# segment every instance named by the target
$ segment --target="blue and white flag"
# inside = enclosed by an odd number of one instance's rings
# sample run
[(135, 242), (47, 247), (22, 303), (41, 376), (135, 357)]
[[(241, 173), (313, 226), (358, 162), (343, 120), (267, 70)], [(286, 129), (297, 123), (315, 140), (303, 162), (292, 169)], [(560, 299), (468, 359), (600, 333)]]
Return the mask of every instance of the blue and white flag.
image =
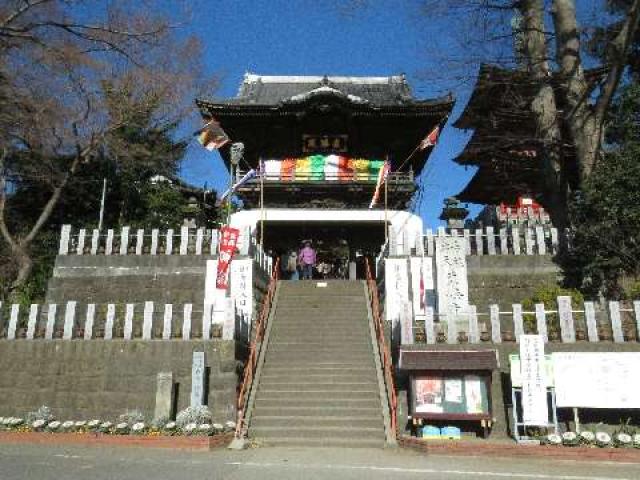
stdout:
[(235, 184), (229, 189), (222, 194), (220, 201), (224, 201), (227, 197), (234, 193), (239, 187), (246, 183), (250, 180), (256, 177), (256, 169), (251, 169)]

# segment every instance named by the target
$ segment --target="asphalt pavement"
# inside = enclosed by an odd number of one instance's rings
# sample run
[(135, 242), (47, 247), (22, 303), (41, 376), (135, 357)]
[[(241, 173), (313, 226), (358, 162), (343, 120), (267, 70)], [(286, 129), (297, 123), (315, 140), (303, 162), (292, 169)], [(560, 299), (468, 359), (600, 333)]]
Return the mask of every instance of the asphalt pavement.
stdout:
[(557, 460), (542, 458), (504, 458), (437, 456), (401, 449), (258, 448), (241, 451), (218, 450), (210, 452), (193, 452), (163, 449), (83, 447), (4, 444), (0, 446), (0, 480), (32, 479), (45, 480), (108, 480), (149, 479), (153, 480), (178, 479), (208, 480), (217, 479), (303, 480), (340, 479), (367, 480), (390, 479), (444, 479), (461, 480), (472, 479), (493, 480), (497, 479), (540, 480), (640, 480), (640, 464)]

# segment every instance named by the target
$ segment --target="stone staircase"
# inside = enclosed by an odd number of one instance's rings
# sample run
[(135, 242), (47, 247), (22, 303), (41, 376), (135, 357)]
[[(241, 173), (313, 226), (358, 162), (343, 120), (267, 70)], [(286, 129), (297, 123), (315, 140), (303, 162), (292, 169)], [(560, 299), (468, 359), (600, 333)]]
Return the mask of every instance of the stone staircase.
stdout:
[(382, 447), (385, 443), (385, 429), (378, 371), (367, 311), (367, 300), (363, 281), (325, 281), (327, 287), (319, 287), (317, 281), (280, 282), (275, 311), (268, 328), (264, 361), (259, 369), (249, 424), (249, 439), (268, 445), (299, 445), (365, 447)]

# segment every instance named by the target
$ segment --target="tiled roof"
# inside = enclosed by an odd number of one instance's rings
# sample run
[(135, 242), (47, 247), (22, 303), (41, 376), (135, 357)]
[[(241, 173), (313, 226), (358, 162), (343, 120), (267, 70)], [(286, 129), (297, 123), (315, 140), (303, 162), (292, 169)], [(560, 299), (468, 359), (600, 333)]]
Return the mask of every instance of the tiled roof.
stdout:
[(247, 73), (240, 87), (238, 94), (235, 98), (223, 100), (223, 103), (234, 105), (275, 105), (302, 102), (311, 97), (324, 95), (341, 97), (353, 103), (367, 103), (378, 106), (400, 106), (419, 102), (414, 99), (409, 86), (404, 75), (384, 77), (353, 77), (331, 76), (273, 76), (257, 75)]

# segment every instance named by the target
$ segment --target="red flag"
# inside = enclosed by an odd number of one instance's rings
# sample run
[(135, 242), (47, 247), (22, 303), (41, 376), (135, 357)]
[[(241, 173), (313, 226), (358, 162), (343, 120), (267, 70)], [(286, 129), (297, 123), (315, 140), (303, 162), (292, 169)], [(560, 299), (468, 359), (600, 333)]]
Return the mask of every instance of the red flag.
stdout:
[(419, 146), (419, 150), (424, 150), (429, 147), (435, 146), (438, 140), (439, 135), (440, 131), (440, 127), (438, 124), (421, 142)]
[(228, 286), (228, 275), (229, 265), (235, 253), (240, 230), (226, 226), (221, 229), (221, 239), (219, 251), (219, 256), (216, 283), (216, 288), (226, 290)]
[(386, 180), (390, 170), (390, 166), (389, 162), (385, 161), (379, 172), (377, 182), (374, 193), (369, 208), (370, 210), (374, 207), (378, 200), (380, 193), (381, 186)]

